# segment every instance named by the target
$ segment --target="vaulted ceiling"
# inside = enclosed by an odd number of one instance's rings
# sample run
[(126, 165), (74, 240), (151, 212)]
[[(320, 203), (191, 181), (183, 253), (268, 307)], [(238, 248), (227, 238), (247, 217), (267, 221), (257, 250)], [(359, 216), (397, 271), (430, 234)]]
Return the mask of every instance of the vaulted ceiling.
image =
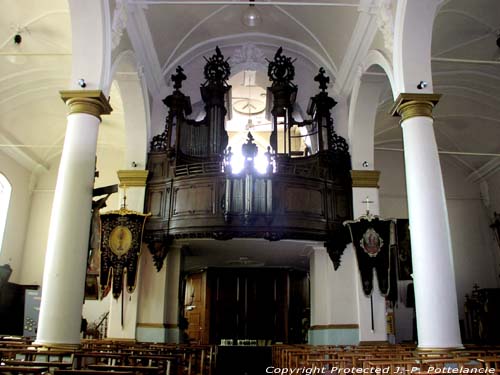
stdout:
[[(111, 14), (124, 3), (129, 14), (129, 25), (114, 55), (127, 48), (134, 49), (147, 76), (151, 95), (165, 94), (152, 86), (168, 88), (170, 75), (179, 63), (186, 67), (188, 78), (184, 90), (196, 101), (202, 77), (203, 56), (210, 56), (215, 45), (219, 45), (227, 57), (234, 57), (244, 44), (257, 46), (263, 57), (271, 59), (277, 47), (283, 44), (286, 54), (297, 58), (297, 81), (300, 91), (299, 100), (304, 108), (309, 95), (314, 94), (317, 86), (312, 80), (319, 66), (323, 66), (336, 81), (331, 89), (333, 96), (346, 92), (357, 54), (362, 48), (359, 38), (359, 0), (328, 1), (289, 1), (256, 6), (261, 13), (263, 24), (252, 28), (244, 25), (240, 18), (249, 5), (223, 2), (216, 5), (195, 5), (188, 1), (150, 0), (110, 1)], [(46, 169), (56, 160), (61, 151), (66, 122), (65, 117), (66, 109), (57, 92), (68, 87), (71, 67), (71, 22), (67, 0), (25, 0), (18, 2), (4, 2), (0, 16), (0, 31), (4, 38), (0, 43), (0, 151), (7, 153), (29, 170)], [(496, 0), (449, 0), (444, 3), (435, 21), (432, 50), (434, 90), (444, 95), (435, 112), (435, 130), (439, 149), (451, 153), (442, 155), (455, 161), (473, 178), (492, 175), (499, 169), (500, 107), (500, 50), (496, 43), (500, 26), (500, 2)], [(386, 114), (394, 101), (388, 84), (380, 100), (375, 136), (376, 148), (402, 148), (401, 131), (398, 122)], [(100, 148), (112, 149), (123, 147), (123, 115), (118, 90), (111, 89), (113, 115), (106, 117), (100, 129)], [(383, 35), (375, 29), (371, 43), (374, 48), (384, 49)], [(17, 32), (23, 37), (20, 45), (13, 42)], [(464, 153), (494, 154), (472, 156)]]

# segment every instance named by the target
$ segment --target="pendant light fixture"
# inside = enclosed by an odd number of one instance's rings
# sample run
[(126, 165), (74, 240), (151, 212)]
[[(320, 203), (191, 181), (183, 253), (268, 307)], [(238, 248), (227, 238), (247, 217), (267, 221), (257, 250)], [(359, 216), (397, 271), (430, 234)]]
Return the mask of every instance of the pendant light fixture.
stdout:
[(254, 0), (249, 0), (249, 5), (243, 13), (242, 16), (242, 23), (247, 26), (250, 27), (255, 27), (261, 24), (262, 22), (262, 18), (260, 12), (256, 9), (255, 4), (253, 4)]

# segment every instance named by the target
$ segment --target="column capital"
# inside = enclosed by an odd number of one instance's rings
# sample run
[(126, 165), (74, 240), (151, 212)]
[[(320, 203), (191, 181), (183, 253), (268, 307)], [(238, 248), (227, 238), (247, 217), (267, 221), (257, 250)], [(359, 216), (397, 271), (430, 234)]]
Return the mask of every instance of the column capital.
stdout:
[(146, 182), (149, 171), (147, 170), (118, 170), (117, 173), (120, 183), (120, 187), (144, 187), (146, 186)]
[(351, 170), (352, 187), (373, 188), (379, 188), (378, 184), (380, 175), (380, 171), (376, 170)]
[(433, 108), (438, 102), (442, 94), (429, 94), (407, 93), (401, 93), (396, 100), (390, 112), (394, 116), (400, 116), (404, 122), (408, 118), (419, 116), (430, 117), (432, 118), (432, 112)]
[(69, 109), (69, 114), (80, 113), (84, 113), (92, 115), (100, 119), (101, 121), (101, 115), (111, 114), (112, 109), (107, 98), (106, 98), (101, 90), (64, 90), (60, 92), (61, 99), (65, 102)]

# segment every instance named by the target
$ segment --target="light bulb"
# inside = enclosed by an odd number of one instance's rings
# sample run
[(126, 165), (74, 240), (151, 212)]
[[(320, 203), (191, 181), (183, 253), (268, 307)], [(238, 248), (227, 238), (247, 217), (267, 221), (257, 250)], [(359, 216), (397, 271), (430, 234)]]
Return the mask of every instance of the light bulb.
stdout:
[(242, 16), (242, 20), (243, 24), (249, 27), (253, 27), (257, 26), (261, 24), (262, 20), (260, 13), (255, 7), (253, 4), (250, 4), (247, 9), (243, 12)]

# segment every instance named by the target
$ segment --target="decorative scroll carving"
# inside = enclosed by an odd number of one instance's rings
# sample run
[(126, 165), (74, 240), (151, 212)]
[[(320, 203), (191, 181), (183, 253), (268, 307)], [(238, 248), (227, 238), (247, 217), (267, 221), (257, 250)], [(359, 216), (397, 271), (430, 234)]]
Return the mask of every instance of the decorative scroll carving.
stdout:
[(151, 152), (157, 152), (166, 151), (169, 145), (167, 141), (167, 131), (165, 130), (164, 132), (160, 134), (153, 137), (150, 143), (150, 148)]
[(344, 252), (346, 247), (351, 241), (349, 233), (347, 229), (340, 225), (334, 228), (331, 232), (329, 237), (324, 245), (334, 266), (334, 270), (336, 270), (340, 267), (341, 263), (341, 258)]
[(119, 44), (122, 36), (127, 24), (127, 15), (126, 0), (117, 0), (116, 3), (115, 9), (113, 13), (112, 30), (112, 35), (111, 39), (112, 43), (112, 50), (114, 50)]
[(265, 59), (264, 55), (261, 49), (257, 47), (252, 43), (244, 43), (241, 48), (235, 50), (234, 54), (231, 58), (232, 64), (242, 64), (245, 70), (259, 70), (262, 66), (262, 64)]
[(206, 81), (202, 86), (221, 86), (219, 85), (228, 86), (227, 81), (230, 75), (230, 66), (228, 62), (229, 58), (225, 60), (218, 46), (216, 48), (216, 52), (213, 56), (208, 59), (204, 57), (207, 62), (204, 68), (204, 74)]
[(164, 262), (169, 251), (173, 240), (171, 236), (160, 234), (153, 235), (149, 235), (146, 241), (149, 250), (152, 256), (154, 264), (156, 268), (157, 272), (159, 272), (163, 266)]
[(281, 46), (277, 51), (274, 57), (274, 60), (272, 61), (265, 59), (269, 62), (268, 71), (268, 77), (272, 82), (272, 86), (286, 86), (297, 87), (291, 82), (294, 78), (295, 74), (295, 70), (293, 64), (294, 60), (289, 57), (282, 55), (283, 50)]

